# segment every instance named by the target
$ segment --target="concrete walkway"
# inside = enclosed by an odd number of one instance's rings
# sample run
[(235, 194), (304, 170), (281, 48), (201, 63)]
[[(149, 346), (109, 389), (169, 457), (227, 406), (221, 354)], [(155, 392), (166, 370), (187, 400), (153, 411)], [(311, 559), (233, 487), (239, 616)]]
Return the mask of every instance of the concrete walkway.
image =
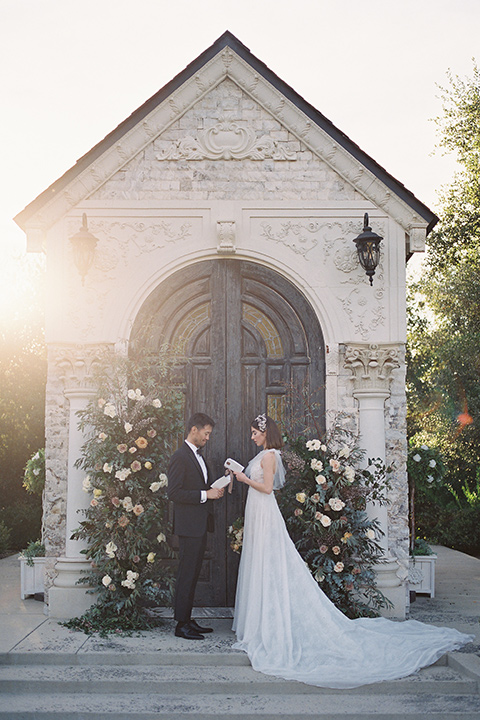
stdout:
[[(128, 653), (139, 652), (175, 652), (216, 653), (229, 652), (234, 637), (231, 631), (231, 619), (217, 618), (212, 621), (216, 631), (199, 644), (173, 637), (173, 620), (165, 620), (163, 626), (134, 637), (112, 636), (105, 640), (70, 631), (46, 616), (43, 603), (30, 598), (22, 601), (20, 597), (20, 566), (17, 555), (0, 560), (0, 653), (16, 652), (37, 653), (78, 653), (91, 652), (101, 659), (97, 654), (118, 649)], [(447, 548), (434, 547), (437, 556), (436, 569), (436, 598), (418, 597), (410, 609), (410, 617), (424, 622), (456, 628), (463, 632), (476, 635), (476, 641), (464, 648), (463, 652), (480, 656), (480, 560)]]

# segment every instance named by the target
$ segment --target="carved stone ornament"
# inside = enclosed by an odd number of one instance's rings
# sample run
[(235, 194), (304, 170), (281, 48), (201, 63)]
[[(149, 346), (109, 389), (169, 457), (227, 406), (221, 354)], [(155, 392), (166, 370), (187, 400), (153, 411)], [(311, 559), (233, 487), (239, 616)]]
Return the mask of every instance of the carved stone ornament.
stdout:
[(353, 343), (346, 346), (345, 353), (344, 366), (351, 371), (354, 384), (354, 390), (372, 389), (389, 391), (389, 387), (392, 377), (393, 370), (400, 367), (401, 349), (398, 345), (360, 344)]
[(172, 141), (168, 148), (155, 156), (158, 161), (175, 160), (242, 160), (247, 159), (259, 161), (270, 158), (276, 160), (286, 160), (293, 161), (297, 159), (297, 153), (288, 151), (284, 143), (280, 143), (267, 135), (257, 136), (253, 129), (233, 121), (222, 120), (211, 128), (197, 133), (197, 137), (187, 136), (179, 140)]
[(219, 221), (217, 224), (217, 237), (218, 241), (217, 250), (218, 254), (234, 254), (236, 250), (235, 240), (236, 234), (235, 222), (231, 221)]
[(63, 381), (65, 390), (90, 389), (94, 387), (94, 371), (100, 360), (110, 346), (106, 344), (104, 345), (74, 345), (54, 346), (49, 348), (49, 362), (55, 367), (57, 376)]

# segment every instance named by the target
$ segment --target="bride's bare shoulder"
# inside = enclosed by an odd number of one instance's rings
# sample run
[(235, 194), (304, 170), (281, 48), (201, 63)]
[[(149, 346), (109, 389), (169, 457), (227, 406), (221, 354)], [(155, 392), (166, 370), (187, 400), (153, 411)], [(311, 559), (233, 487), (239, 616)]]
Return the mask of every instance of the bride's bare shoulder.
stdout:
[(261, 464), (264, 469), (270, 467), (274, 467), (276, 462), (275, 451), (272, 449), (266, 451), (261, 461)]

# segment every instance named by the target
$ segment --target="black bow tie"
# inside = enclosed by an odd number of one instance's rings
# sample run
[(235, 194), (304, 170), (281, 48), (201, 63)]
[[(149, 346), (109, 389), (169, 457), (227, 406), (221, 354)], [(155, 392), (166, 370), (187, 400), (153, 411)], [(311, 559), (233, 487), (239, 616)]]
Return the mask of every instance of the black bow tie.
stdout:
[(202, 448), (197, 448), (196, 453), (198, 455), (202, 456)]

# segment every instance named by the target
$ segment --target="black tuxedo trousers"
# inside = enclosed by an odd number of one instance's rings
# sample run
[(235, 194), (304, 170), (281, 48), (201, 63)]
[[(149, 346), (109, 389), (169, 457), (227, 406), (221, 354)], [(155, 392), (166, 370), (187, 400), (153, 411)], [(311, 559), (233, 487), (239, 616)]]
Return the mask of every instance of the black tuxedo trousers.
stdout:
[(208, 490), (212, 481), (210, 470), (206, 482), (200, 465), (190, 447), (185, 442), (172, 456), (168, 470), (168, 497), (173, 502), (174, 512), (173, 530), (179, 540), (179, 559), (175, 595), (175, 618), (177, 622), (186, 622), (190, 620), (196, 587), (201, 569), (207, 540), (207, 531), (213, 531), (213, 514), (212, 501), (201, 502), (201, 490)]

